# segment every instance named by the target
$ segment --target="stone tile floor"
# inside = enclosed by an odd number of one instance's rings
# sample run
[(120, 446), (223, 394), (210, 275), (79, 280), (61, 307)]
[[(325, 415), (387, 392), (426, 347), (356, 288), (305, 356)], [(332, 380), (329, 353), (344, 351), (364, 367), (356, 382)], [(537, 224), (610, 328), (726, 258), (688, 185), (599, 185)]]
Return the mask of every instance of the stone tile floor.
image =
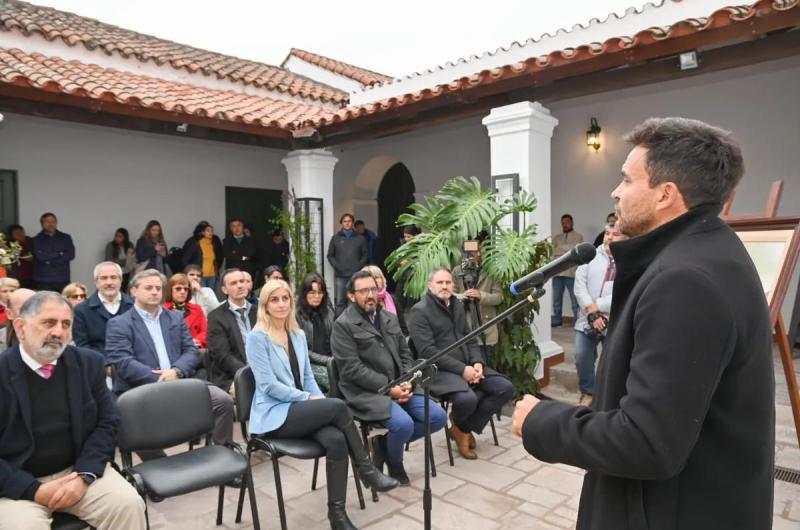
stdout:
[[(494, 446), (488, 429), (478, 440), (479, 460), (469, 462), (456, 455), (454, 468), (449, 466), (443, 433), (434, 433), (434, 451), (438, 474), (432, 481), (433, 503), (433, 528), (439, 530), (492, 530), (504, 528), (519, 528), (529, 530), (550, 530), (574, 528), (583, 474), (581, 469), (559, 464), (553, 465), (540, 462), (525, 453), (519, 440), (510, 433), (510, 419), (505, 416), (497, 425), (500, 446)], [(378, 503), (373, 503), (365, 491), (367, 508), (360, 511), (352, 481), (348, 495), (348, 513), (355, 524), (363, 530), (396, 530), (423, 528), (422, 492), (423, 484), (422, 443), (416, 442), (406, 456), (406, 466), (412, 481), (411, 487), (397, 489), (382, 495)], [(207, 489), (193, 494), (149, 504), (152, 529), (252, 529), (249, 505), (246, 501), (242, 523), (234, 524), (238, 491), (226, 490), (222, 527), (215, 526), (217, 489)], [(327, 530), (324, 465), (321, 461), (317, 491), (310, 490), (313, 462), (284, 458), (281, 463), (288, 529), (293, 530)], [(800, 470), (800, 456), (782, 371), (779, 362), (776, 366), (776, 461), (779, 465)], [(280, 528), (271, 463), (261, 455), (254, 459), (254, 475), (261, 527), (270, 530)], [(775, 481), (774, 530), (800, 530), (800, 485)], [(552, 385), (543, 390), (554, 398), (576, 403), (577, 395), (562, 387)], [(555, 339), (567, 349), (567, 358), (571, 360), (572, 334), (568, 328), (554, 330)]]

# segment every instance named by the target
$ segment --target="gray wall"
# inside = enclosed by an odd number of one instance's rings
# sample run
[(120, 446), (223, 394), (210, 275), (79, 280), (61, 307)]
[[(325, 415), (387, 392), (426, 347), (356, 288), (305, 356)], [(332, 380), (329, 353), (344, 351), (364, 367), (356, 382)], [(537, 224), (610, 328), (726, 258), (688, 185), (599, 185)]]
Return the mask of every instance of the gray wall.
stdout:
[(281, 151), (107, 128), (8, 114), (0, 127), (0, 168), (18, 170), (20, 222), (31, 236), (39, 231), (39, 215), (52, 210), (59, 218), (59, 228), (73, 236), (77, 253), (71, 267), (73, 280), (91, 284), (92, 267), (103, 257), (104, 248), (118, 227), (127, 227), (135, 243), (149, 218), (161, 221), (169, 246), (181, 245), (199, 220), (205, 219), (212, 223), (219, 234), (225, 234), (225, 185), (285, 190), (287, 179), (285, 169), (279, 160), (286, 154)]

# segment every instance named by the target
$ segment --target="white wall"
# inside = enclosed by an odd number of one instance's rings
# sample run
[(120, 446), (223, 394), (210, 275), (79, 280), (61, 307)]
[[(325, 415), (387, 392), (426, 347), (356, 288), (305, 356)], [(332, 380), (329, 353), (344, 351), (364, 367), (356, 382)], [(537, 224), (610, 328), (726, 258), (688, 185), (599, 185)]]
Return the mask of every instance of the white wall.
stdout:
[(160, 220), (169, 246), (182, 245), (198, 221), (204, 219), (213, 224), (218, 234), (225, 234), (225, 185), (286, 190), (286, 172), (280, 161), (285, 151), (114, 129), (11, 114), (7, 114), (0, 128), (0, 168), (18, 170), (19, 208), (20, 222), (31, 236), (39, 231), (39, 215), (51, 210), (59, 217), (59, 229), (71, 234), (76, 246), (76, 259), (71, 263), (72, 280), (91, 284), (92, 267), (102, 259), (105, 246), (119, 226), (128, 228), (134, 244), (149, 219)]
[[(554, 134), (552, 164), (553, 228), (558, 230), (561, 213), (573, 213), (576, 228), (590, 241), (599, 233), (606, 216), (614, 208), (610, 193), (619, 182), (621, 166), (630, 148), (620, 138), (631, 128), (650, 116), (681, 116), (699, 119), (732, 131), (741, 145), (747, 173), (736, 191), (733, 213), (759, 213), (763, 211), (773, 180), (784, 180), (784, 186), (779, 215), (792, 216), (800, 215), (800, 107), (797, 103), (797, 87), (800, 83), (800, 56), (752, 66), (699, 76), (693, 78), (634, 88), (558, 102), (549, 107), (559, 123)], [(585, 132), (593, 115), (602, 127), (602, 148), (597, 152), (585, 145)], [(785, 320), (788, 324), (797, 287), (797, 271), (783, 308)]]

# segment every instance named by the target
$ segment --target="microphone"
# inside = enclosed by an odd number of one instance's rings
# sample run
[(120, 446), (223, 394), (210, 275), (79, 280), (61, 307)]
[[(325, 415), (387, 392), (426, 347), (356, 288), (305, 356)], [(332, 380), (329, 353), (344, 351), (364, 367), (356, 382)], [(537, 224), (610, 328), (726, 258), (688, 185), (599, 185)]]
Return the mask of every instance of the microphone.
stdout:
[(510, 290), (513, 295), (517, 295), (531, 288), (542, 285), (547, 281), (558, 274), (577, 265), (589, 263), (596, 256), (596, 250), (592, 244), (584, 242), (577, 245), (569, 252), (554, 260), (511, 284)]

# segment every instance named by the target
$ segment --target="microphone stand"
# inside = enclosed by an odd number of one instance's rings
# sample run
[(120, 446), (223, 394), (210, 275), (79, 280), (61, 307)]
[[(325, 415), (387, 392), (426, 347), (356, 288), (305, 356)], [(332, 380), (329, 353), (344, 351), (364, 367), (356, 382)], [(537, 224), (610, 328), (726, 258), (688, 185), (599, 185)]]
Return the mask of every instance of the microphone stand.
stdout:
[(443, 357), (485, 331), (487, 329), (508, 318), (520, 310), (534, 303), (546, 293), (541, 285), (534, 287), (533, 292), (504, 311), (454, 342), (429, 358), (418, 360), (406, 373), (402, 374), (379, 389), (378, 394), (387, 394), (391, 388), (402, 383), (418, 381), (423, 385), (424, 393), (424, 437), (425, 441), (424, 454), (425, 467), (424, 472), (423, 507), (424, 513), (424, 530), (431, 530), (432, 496), (430, 485), (430, 476), (431, 472), (430, 463), (432, 448), (430, 426), (430, 381), (437, 371), (436, 362)]

